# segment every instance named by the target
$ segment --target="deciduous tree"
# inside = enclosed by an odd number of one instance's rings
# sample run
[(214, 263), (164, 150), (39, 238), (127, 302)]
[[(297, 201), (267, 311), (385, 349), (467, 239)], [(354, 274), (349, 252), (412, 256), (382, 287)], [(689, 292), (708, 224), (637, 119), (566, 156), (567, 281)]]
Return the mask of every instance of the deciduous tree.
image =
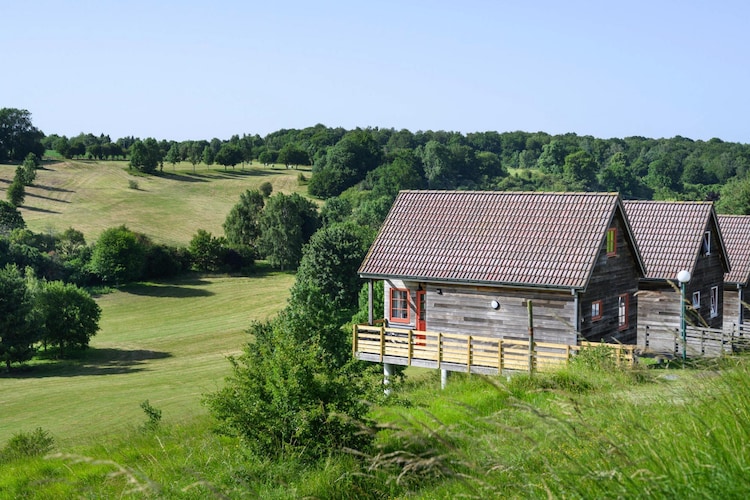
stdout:
[(105, 230), (100, 236), (93, 248), (90, 266), (93, 273), (99, 277), (103, 282), (117, 284), (126, 283), (140, 278), (145, 264), (145, 247), (134, 232), (123, 225)]
[(317, 210), (315, 204), (296, 193), (289, 195), (278, 193), (267, 200), (260, 222), (261, 236), (258, 241), (259, 250), (268, 259), (272, 266), (283, 270), (297, 267), (302, 255), (302, 246), (308, 241), (319, 225)]
[(5, 363), (7, 370), (10, 370), (12, 363), (22, 362), (31, 359), (34, 353), (34, 343), (38, 340), (32, 318), (33, 298), (24, 279), (15, 265), (8, 264), (0, 270), (0, 360)]
[(73, 284), (56, 281), (42, 283), (35, 300), (43, 330), (43, 338), (48, 344), (59, 347), (59, 357), (65, 358), (65, 348), (87, 348), (90, 339), (99, 329), (99, 322), (101, 315), (101, 309), (86, 291)]
[(11, 108), (1, 108), (0, 113), (0, 163), (11, 161), (22, 161), (28, 153), (33, 153), (40, 157), (44, 154), (45, 148), (41, 141), (44, 136), (43, 132), (33, 126), (30, 113), (26, 110)]
[(225, 235), (228, 241), (233, 244), (247, 246), (255, 250), (257, 244), (257, 240), (261, 233), (260, 222), (264, 206), (264, 197), (258, 190), (249, 190), (241, 194), (239, 202), (232, 207), (223, 225)]

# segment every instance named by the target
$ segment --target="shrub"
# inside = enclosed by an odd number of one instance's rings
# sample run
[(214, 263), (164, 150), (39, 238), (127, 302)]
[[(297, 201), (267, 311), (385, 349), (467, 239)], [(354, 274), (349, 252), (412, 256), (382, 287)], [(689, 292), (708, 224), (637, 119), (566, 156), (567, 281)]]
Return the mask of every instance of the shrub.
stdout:
[(305, 336), (295, 331), (281, 319), (271, 322), (253, 324), (250, 330), (256, 340), (246, 346), (242, 356), (230, 359), (234, 374), (227, 379), (227, 387), (207, 397), (206, 403), (221, 423), (225, 432), (242, 436), (251, 450), (262, 456), (273, 457), (289, 452), (302, 457), (313, 459), (324, 456), (337, 449), (346, 448), (362, 449), (371, 441), (371, 435), (361, 431), (366, 422), (367, 406), (361, 401), (362, 391), (358, 377), (343, 370), (330, 370), (320, 359), (320, 353), (313, 343), (300, 340)]
[(0, 463), (22, 458), (38, 456), (43, 455), (51, 451), (54, 447), (54, 438), (46, 431), (39, 427), (31, 432), (20, 432), (13, 435), (6, 445), (0, 452)]
[(162, 411), (150, 405), (149, 401), (145, 400), (139, 405), (147, 416), (147, 420), (143, 427), (146, 430), (153, 430), (159, 427), (161, 421), (162, 415)]
[(129, 180), (128, 182), (128, 186), (130, 189), (137, 190), (139, 189), (139, 185), (137, 181), (135, 180)]
[(258, 189), (262, 195), (266, 198), (268, 198), (271, 194), (273, 190), (273, 187), (271, 183), (267, 181), (266, 181), (262, 183), (261, 183)]

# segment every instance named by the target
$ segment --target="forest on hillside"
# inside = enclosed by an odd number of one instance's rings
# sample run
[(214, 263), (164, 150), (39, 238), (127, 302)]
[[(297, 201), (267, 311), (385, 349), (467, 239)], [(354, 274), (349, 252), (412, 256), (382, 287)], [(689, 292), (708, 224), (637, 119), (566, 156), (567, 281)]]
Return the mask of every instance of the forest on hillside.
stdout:
[(655, 139), (637, 136), (605, 139), (571, 133), (553, 135), (543, 132), (495, 132), (410, 131), (387, 128), (359, 128), (351, 130), (319, 124), (302, 129), (281, 129), (265, 136), (242, 134), (227, 139), (176, 141), (128, 136), (112, 141), (108, 135), (85, 133), (70, 138), (52, 133), (47, 135), (33, 127), (29, 111), (5, 108), (0, 111), (0, 162), (21, 161), (27, 152), (53, 151), (64, 158), (127, 159), (133, 168), (153, 173), (163, 169), (165, 163), (189, 162), (196, 165), (232, 167), (256, 161), (265, 165), (281, 164), (289, 168), (305, 165), (312, 166), (313, 175), (309, 183), (309, 194), (325, 200), (343, 195), (355, 211), (363, 209), (369, 217), (382, 218), (399, 189), (450, 189), (552, 191), (616, 191), (628, 199), (683, 200), (715, 200), (719, 213), (750, 214), (750, 185), (748, 179), (750, 145), (723, 141), (718, 138), (702, 141), (679, 136)]

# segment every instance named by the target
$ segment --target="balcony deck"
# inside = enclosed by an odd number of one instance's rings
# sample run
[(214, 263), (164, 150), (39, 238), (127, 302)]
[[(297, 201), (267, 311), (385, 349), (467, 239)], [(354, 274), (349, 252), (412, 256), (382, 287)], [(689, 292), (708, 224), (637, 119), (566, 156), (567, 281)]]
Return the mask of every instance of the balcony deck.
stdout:
[(541, 342), (533, 342), (530, 349), (530, 341), (494, 337), (445, 333), (360, 324), (353, 327), (353, 356), (367, 361), (491, 375), (509, 371), (544, 371), (558, 368), (566, 363), (581, 350), (593, 347), (606, 346), (611, 349), (612, 355), (617, 363), (632, 366), (635, 358), (633, 345), (591, 343), (585, 342), (576, 346)]

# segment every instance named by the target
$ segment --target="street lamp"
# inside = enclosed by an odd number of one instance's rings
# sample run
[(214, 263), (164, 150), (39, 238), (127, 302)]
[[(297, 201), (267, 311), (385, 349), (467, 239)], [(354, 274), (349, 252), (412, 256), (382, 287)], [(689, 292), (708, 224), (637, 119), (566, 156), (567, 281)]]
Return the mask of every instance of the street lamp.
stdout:
[(682, 341), (683, 343), (682, 359), (684, 364), (686, 358), (686, 330), (685, 307), (685, 292), (686, 284), (690, 281), (691, 277), (690, 271), (683, 270), (678, 273), (677, 278), (680, 284), (681, 298), (681, 312), (680, 317)]

